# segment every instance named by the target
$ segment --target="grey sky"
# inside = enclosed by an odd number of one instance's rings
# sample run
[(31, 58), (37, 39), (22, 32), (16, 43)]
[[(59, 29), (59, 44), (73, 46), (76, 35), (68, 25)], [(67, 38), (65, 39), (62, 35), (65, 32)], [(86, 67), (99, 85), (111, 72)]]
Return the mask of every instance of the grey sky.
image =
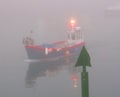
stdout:
[[(119, 44), (120, 40), (119, 36), (120, 28), (119, 29), (120, 21), (120, 14), (110, 16), (107, 12), (106, 14), (106, 9), (110, 7), (120, 6), (119, 0), (0, 0), (0, 79), (1, 77), (0, 84), (0, 97), (23, 97), (27, 95), (31, 96), (28, 91), (22, 86), (24, 82), (24, 78), (28, 67), (29, 66), (22, 61), (27, 58), (25, 49), (22, 43), (22, 38), (32, 30), (36, 33), (34, 36), (42, 42), (47, 42), (57, 40), (65, 39), (66, 35), (67, 26), (68, 18), (72, 16), (76, 18), (81, 26), (84, 33), (86, 44), (91, 55), (93, 63), (93, 68), (89, 69), (90, 73), (90, 77), (91, 97), (119, 97), (120, 93), (120, 88), (119, 67), (120, 69), (119, 61), (120, 55), (119, 51), (120, 47)], [(38, 94), (40, 91), (42, 86), (48, 87), (44, 85), (45, 81), (50, 87), (53, 87), (49, 84), (49, 80), (40, 79), (38, 83), (39, 85), (38, 90)], [(64, 78), (64, 77), (68, 78), (67, 73), (62, 73), (60, 78)], [(68, 95), (62, 90), (62, 86), (61, 89), (64, 94), (62, 95)], [(67, 87), (65, 87), (66, 83), (62, 85), (67, 89)], [(61, 79), (60, 81), (65, 81)], [(120, 11), (116, 12), (120, 13)], [(67, 85), (69, 86), (69, 82)], [(69, 91), (73, 91), (72, 89)], [(42, 85), (40, 83), (43, 83)], [(51, 84), (54, 85), (54, 83)]]
[[(81, 24), (86, 23), (84, 24), (88, 24), (88, 22), (91, 22), (91, 19), (93, 15), (105, 10), (109, 5), (112, 6), (112, 4), (117, 3), (117, 0), (116, 1), (110, 0), (100, 0), (98, 1), (94, 0), (88, 1), (90, 0), (54, 0), (50, 1), (46, 0), (16, 0), (1, 0), (0, 3), (0, 26), (0, 33), (1, 39), (5, 41), (5, 40), (10, 39), (14, 41), (14, 34), (16, 37), (16, 35), (18, 36), (25, 33), (29, 32), (31, 29), (34, 30), (38, 29), (39, 28), (35, 26), (39, 26), (40, 33), (40, 36), (46, 36), (46, 34), (51, 32), (55, 34), (55, 36), (57, 36), (56, 32), (58, 32), (57, 30), (59, 29), (60, 34), (61, 33), (67, 30), (65, 28), (68, 20), (67, 19), (72, 16), (77, 18), (80, 22)], [(40, 23), (41, 24), (40, 26), (38, 25), (36, 25)], [(42, 37), (40, 37), (43, 42), (43, 40)]]

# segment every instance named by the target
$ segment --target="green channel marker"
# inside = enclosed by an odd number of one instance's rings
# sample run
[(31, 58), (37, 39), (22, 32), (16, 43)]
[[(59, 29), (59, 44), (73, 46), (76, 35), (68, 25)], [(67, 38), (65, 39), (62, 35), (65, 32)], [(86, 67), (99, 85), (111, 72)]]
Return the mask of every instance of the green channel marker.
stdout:
[(89, 97), (89, 83), (88, 72), (86, 70), (86, 66), (91, 66), (89, 53), (87, 51), (84, 45), (81, 51), (77, 61), (75, 65), (77, 67), (78, 66), (82, 66), (83, 68), (83, 70), (81, 74), (81, 83), (82, 93), (82, 97)]

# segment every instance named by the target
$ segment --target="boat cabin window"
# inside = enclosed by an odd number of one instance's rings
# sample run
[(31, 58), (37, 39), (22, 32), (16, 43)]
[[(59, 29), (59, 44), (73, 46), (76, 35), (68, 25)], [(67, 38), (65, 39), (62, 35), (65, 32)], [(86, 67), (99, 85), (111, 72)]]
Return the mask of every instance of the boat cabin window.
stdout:
[(80, 30), (73, 30), (75, 31), (70, 32), (72, 31), (68, 32), (68, 40), (80, 40)]
[(73, 32), (72, 35), (71, 39), (73, 40), (76, 40), (76, 36)]

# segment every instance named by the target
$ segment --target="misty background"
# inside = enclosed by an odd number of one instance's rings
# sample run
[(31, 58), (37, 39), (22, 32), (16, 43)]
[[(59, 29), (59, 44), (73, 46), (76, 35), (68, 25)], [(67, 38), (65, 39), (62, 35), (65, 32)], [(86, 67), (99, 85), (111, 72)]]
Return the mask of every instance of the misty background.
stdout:
[[(27, 69), (28, 69), (28, 64), (23, 61), (27, 59), (27, 55), (21, 40), (27, 35), (28, 35), (31, 30), (33, 31), (33, 35), (36, 39), (36, 41), (41, 43), (52, 42), (58, 40), (62, 40), (66, 39), (67, 25), (68, 21), (70, 17), (75, 17), (82, 29), (84, 33), (84, 37), (88, 51), (90, 54), (92, 61), (92, 68), (88, 68), (90, 79), (90, 97), (118, 97), (120, 94), (120, 77), (119, 72), (120, 66), (119, 62), (120, 58), (120, 46), (119, 44), (120, 40), (119, 35), (120, 37), (120, 26), (119, 28), (120, 22), (120, 1), (118, 0), (61, 0), (21, 0), (0, 0), (0, 96), (3, 97), (32, 97), (30, 91), (24, 87), (24, 81)], [(63, 94), (59, 95), (59, 92), (51, 95), (51, 97), (55, 96), (72, 97), (67, 90), (67, 89), (73, 92), (73, 90), (65, 87), (61, 87), (57, 89), (63, 90)], [(48, 96), (50, 92), (47, 88), (42, 89), (41, 87), (45, 85), (47, 87), (45, 84), (39, 85), (38, 83), (37, 94), (41, 90), (46, 92), (46, 96), (43, 91), (40, 97), (46, 97), (48, 92)], [(62, 81), (60, 79), (67, 77), (67, 74), (63, 72), (60, 77), (57, 83)], [(42, 79), (42, 83), (46, 83), (49, 85), (49, 78), (47, 79)], [(78, 97), (80, 94), (80, 90), (78, 88), (77, 92), (79, 95), (75, 96)], [(68, 85), (66, 80), (63, 84), (63, 86)], [(53, 92), (58, 88), (54, 87)], [(53, 86), (49, 86), (49, 90), (50, 88)]]

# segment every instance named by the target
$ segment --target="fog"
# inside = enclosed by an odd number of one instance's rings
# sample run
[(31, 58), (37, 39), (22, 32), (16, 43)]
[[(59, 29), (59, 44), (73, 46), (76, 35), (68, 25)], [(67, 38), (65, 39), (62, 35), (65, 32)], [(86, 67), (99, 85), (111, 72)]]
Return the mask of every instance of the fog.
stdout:
[[(71, 17), (75, 18), (82, 29), (86, 46), (90, 54), (92, 62), (92, 67), (88, 69), (90, 77), (90, 97), (118, 97), (120, 94), (119, 89), (120, 91), (120, 86), (119, 82), (120, 82), (119, 72), (120, 64), (119, 66), (120, 51), (119, 53), (120, 46), (119, 44), (120, 40), (119, 35), (120, 29), (119, 24), (120, 26), (120, 4), (119, 0), (60, 0), (54, 0), (50, 1), (46, 0), (5, 0), (0, 0), (0, 59), (0, 96), (3, 97), (33, 97), (30, 89), (25, 88), (24, 83), (27, 71), (29, 67), (29, 64), (24, 62), (28, 57), (24, 48), (24, 46), (22, 43), (22, 39), (26, 36), (30, 34), (28, 33), (32, 30), (34, 38), (36, 38), (37, 43), (41, 43), (52, 42), (58, 40), (62, 40), (66, 39), (67, 25), (68, 22)], [(59, 73), (56, 81), (56, 77), (52, 79), (48, 78), (44, 79), (39, 79), (38, 82), (37, 93), (32, 93), (37, 95), (35, 97), (59, 96), (62, 92), (61, 96), (66, 97), (80, 97), (80, 86), (76, 92), (69, 87), (68, 74), (64, 69), (59, 76)], [(52, 85), (56, 84), (60, 83), (59, 87), (55, 86), (54, 87)], [(50, 91), (48, 90), (53, 87), (54, 89)], [(51, 81), (51, 85), (49, 84), (49, 80)], [(48, 94), (53, 93), (52, 96)], [(39, 96), (39, 91), (41, 94)], [(40, 91), (43, 91), (42, 94)], [(54, 93), (52, 92), (57, 91)], [(67, 85), (67, 87), (64, 86)], [(34, 92), (34, 87), (33, 90)]]

